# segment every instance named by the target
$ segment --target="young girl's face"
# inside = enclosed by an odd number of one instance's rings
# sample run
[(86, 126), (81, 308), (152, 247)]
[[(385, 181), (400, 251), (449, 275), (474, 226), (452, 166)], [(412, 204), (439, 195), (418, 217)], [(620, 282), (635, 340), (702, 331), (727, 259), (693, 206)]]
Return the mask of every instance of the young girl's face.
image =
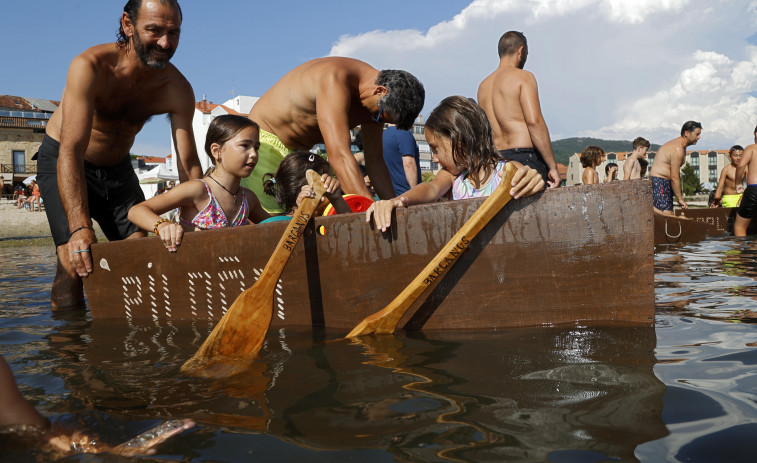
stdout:
[(220, 154), (221, 164), (226, 171), (243, 178), (249, 176), (253, 170), (258, 160), (258, 150), (260, 146), (258, 129), (252, 127), (246, 127), (235, 136), (224, 143), (220, 148)]
[(451, 141), (450, 139), (427, 129), (425, 132), (425, 136), (431, 150), (433, 162), (440, 164), (447, 171), (456, 176), (460, 174), (458, 167), (455, 164), (453, 159)]

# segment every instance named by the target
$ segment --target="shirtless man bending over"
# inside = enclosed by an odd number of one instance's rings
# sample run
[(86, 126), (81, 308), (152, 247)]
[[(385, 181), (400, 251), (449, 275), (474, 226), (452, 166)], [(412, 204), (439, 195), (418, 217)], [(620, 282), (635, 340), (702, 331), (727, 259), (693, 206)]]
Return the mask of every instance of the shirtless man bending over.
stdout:
[(653, 190), (653, 202), (655, 212), (673, 215), (673, 194), (675, 194), (680, 207), (685, 209), (689, 206), (684, 200), (681, 188), (680, 170), (685, 158), (686, 148), (697, 143), (701, 136), (702, 128), (701, 122), (687, 121), (682, 127), (680, 136), (662, 145), (656, 154), (650, 173)]
[(129, 207), (145, 200), (130, 162), (129, 152), (136, 135), (151, 115), (168, 114), (171, 120), (172, 134), (180, 160), (178, 164), (180, 179), (199, 178), (202, 173), (195, 147), (192, 125), (194, 110), (194, 93), (187, 80), (169, 61), (178, 45), (182, 16), (177, 0), (129, 0), (122, 15), (118, 42), (93, 46), (77, 56), (70, 65), (60, 107), (55, 111), (46, 128), (46, 134), (38, 153), (38, 179), (58, 257), (58, 266), (51, 294), (53, 310), (68, 307), (80, 307), (83, 300), (82, 280), (93, 270), (90, 247), (96, 241), (92, 220), (96, 220), (109, 240), (146, 236), (126, 218)]
[(748, 227), (757, 209), (757, 127), (755, 127), (753, 135), (755, 143), (746, 147), (742, 156), (737, 165), (733, 187), (742, 184), (745, 176), (747, 176), (747, 187), (743, 194), (736, 217), (734, 224), (734, 236), (746, 236)]
[(548, 129), (541, 112), (536, 80), (531, 72), (523, 70), (528, 54), (528, 48), (525, 36), (521, 32), (509, 31), (500, 38), (498, 48), (500, 60), (499, 67), (480, 84), (477, 97), (479, 104), (485, 112), (492, 126), (494, 143), (504, 159), (517, 161), (538, 171), (550, 188), (557, 188), (560, 184), (560, 179), (552, 149)]
[(389, 172), (383, 159), (382, 132), (385, 123), (394, 123), (400, 130), (409, 130), (424, 105), (425, 92), (421, 83), (408, 72), (395, 70), (378, 70), (359, 60), (340, 57), (328, 57), (309, 61), (292, 70), (261, 96), (252, 108), (249, 117), (260, 125), (260, 140), (259, 161), (251, 176), (242, 180), (242, 185), (254, 191), (268, 212), (282, 212), (273, 198), (263, 193), (262, 176), (267, 173), (274, 173), (283, 157), (295, 150), (308, 150), (318, 143), (324, 142), (329, 163), (340, 181), (345, 194), (357, 194), (372, 197), (366, 186), (361, 172), (350, 148), (350, 129), (361, 125), (366, 169), (376, 193), (383, 199), (393, 198), (395, 194)]

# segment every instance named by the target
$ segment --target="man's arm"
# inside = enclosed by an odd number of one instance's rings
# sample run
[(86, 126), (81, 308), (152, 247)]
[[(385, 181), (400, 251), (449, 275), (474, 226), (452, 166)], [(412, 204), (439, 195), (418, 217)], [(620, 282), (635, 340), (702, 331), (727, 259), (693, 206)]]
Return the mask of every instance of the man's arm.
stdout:
[(686, 152), (681, 148), (677, 148), (671, 157), (670, 162), (670, 177), (672, 188), (680, 206), (685, 209), (688, 208), (688, 204), (684, 200), (681, 187), (680, 172), (681, 167)]
[(91, 244), (96, 242), (89, 210), (87, 191), (84, 175), (84, 159), (90, 139), (93, 122), (95, 95), (98, 86), (96, 65), (87, 57), (78, 55), (70, 65), (61, 105), (62, 114), (59, 156), (57, 166), (57, 173), (59, 192), (71, 231), (78, 230), (71, 237), (68, 243), (69, 256), (60, 256), (61, 259), (71, 259), (78, 275), (83, 277), (92, 271), (92, 262), (89, 250)]
[(549, 170), (549, 188), (557, 188), (560, 184), (560, 179), (551, 145), (548, 129), (541, 112), (537, 85), (535, 77), (530, 72), (526, 72), (526, 78), (523, 84), (520, 94), (520, 101), (524, 116), (533, 145), (541, 155)]
[(747, 167), (751, 161), (751, 159), (754, 149), (754, 145), (750, 145), (745, 151), (737, 166), (735, 175), (734, 180), (734, 188), (736, 188), (743, 183), (744, 177), (747, 172)]
[(202, 168), (198, 156), (192, 126), (194, 114), (194, 93), (189, 83), (182, 78), (181, 85), (174, 86), (176, 93), (171, 95), (172, 105), (175, 109), (170, 114), (172, 136), (177, 155), (176, 163), (180, 182), (203, 177)]
[[(342, 186), (342, 190), (347, 194), (355, 194), (372, 197), (363, 180), (363, 176), (353, 155), (350, 148), (349, 121), (350, 102), (349, 83), (338, 75), (329, 75), (316, 85), (316, 115), (320, 132), (325, 144), (328, 160)], [(377, 192), (386, 185), (378, 185), (383, 179), (375, 178), (371, 173), (372, 167), (375, 171), (375, 159), (369, 159), (368, 126), (377, 125), (383, 126), (383, 124), (363, 124), (362, 129), (366, 158), (366, 169), (371, 177)], [(381, 133), (379, 132), (379, 160), (383, 165), (383, 157), (381, 153)], [(393, 194), (392, 182), (389, 178), (389, 187)], [(384, 164), (387, 179), (389, 177), (388, 170)]]
[(411, 156), (403, 156), (403, 165), (406, 178), (411, 189), (412, 188), (419, 184), (418, 183), (417, 170), (417, 164), (414, 156), (410, 155)]
[(362, 128), (364, 152), (366, 163), (366, 171), (371, 180), (373, 188), (381, 199), (390, 199), (394, 197), (395, 193), (390, 174), (383, 157), (383, 123), (370, 123), (368, 124), (362, 124)]

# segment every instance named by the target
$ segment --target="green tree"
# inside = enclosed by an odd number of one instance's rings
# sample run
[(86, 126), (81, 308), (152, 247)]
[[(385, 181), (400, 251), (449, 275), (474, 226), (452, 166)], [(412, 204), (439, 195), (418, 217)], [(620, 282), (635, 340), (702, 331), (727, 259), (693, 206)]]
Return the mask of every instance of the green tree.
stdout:
[(690, 164), (686, 163), (681, 170), (681, 185), (682, 191), (684, 195), (691, 195), (699, 193), (703, 191), (703, 187), (699, 180), (698, 176), (696, 174), (694, 168)]

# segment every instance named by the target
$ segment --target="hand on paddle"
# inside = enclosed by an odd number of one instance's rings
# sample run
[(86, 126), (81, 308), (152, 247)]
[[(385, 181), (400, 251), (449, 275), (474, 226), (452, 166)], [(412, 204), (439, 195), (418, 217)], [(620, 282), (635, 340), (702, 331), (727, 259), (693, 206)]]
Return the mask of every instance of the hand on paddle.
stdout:
[[(341, 191), (340, 182), (335, 178), (327, 174), (322, 174), (321, 179), (326, 190), (320, 201), (324, 201), (324, 197), (331, 200), (334, 198), (341, 197)], [(301, 189), (296, 201), (296, 205), (299, 206), (304, 199), (309, 198), (315, 198), (315, 192), (312, 186), (305, 184)]]
[[(518, 169), (513, 178), (512, 185), (513, 187), (510, 191), (510, 195), (515, 199), (530, 196), (534, 194), (539, 193), (544, 189), (545, 182), (537, 170), (514, 161), (509, 161)], [(499, 177), (504, 177), (505, 171), (503, 170), (499, 172)]]

